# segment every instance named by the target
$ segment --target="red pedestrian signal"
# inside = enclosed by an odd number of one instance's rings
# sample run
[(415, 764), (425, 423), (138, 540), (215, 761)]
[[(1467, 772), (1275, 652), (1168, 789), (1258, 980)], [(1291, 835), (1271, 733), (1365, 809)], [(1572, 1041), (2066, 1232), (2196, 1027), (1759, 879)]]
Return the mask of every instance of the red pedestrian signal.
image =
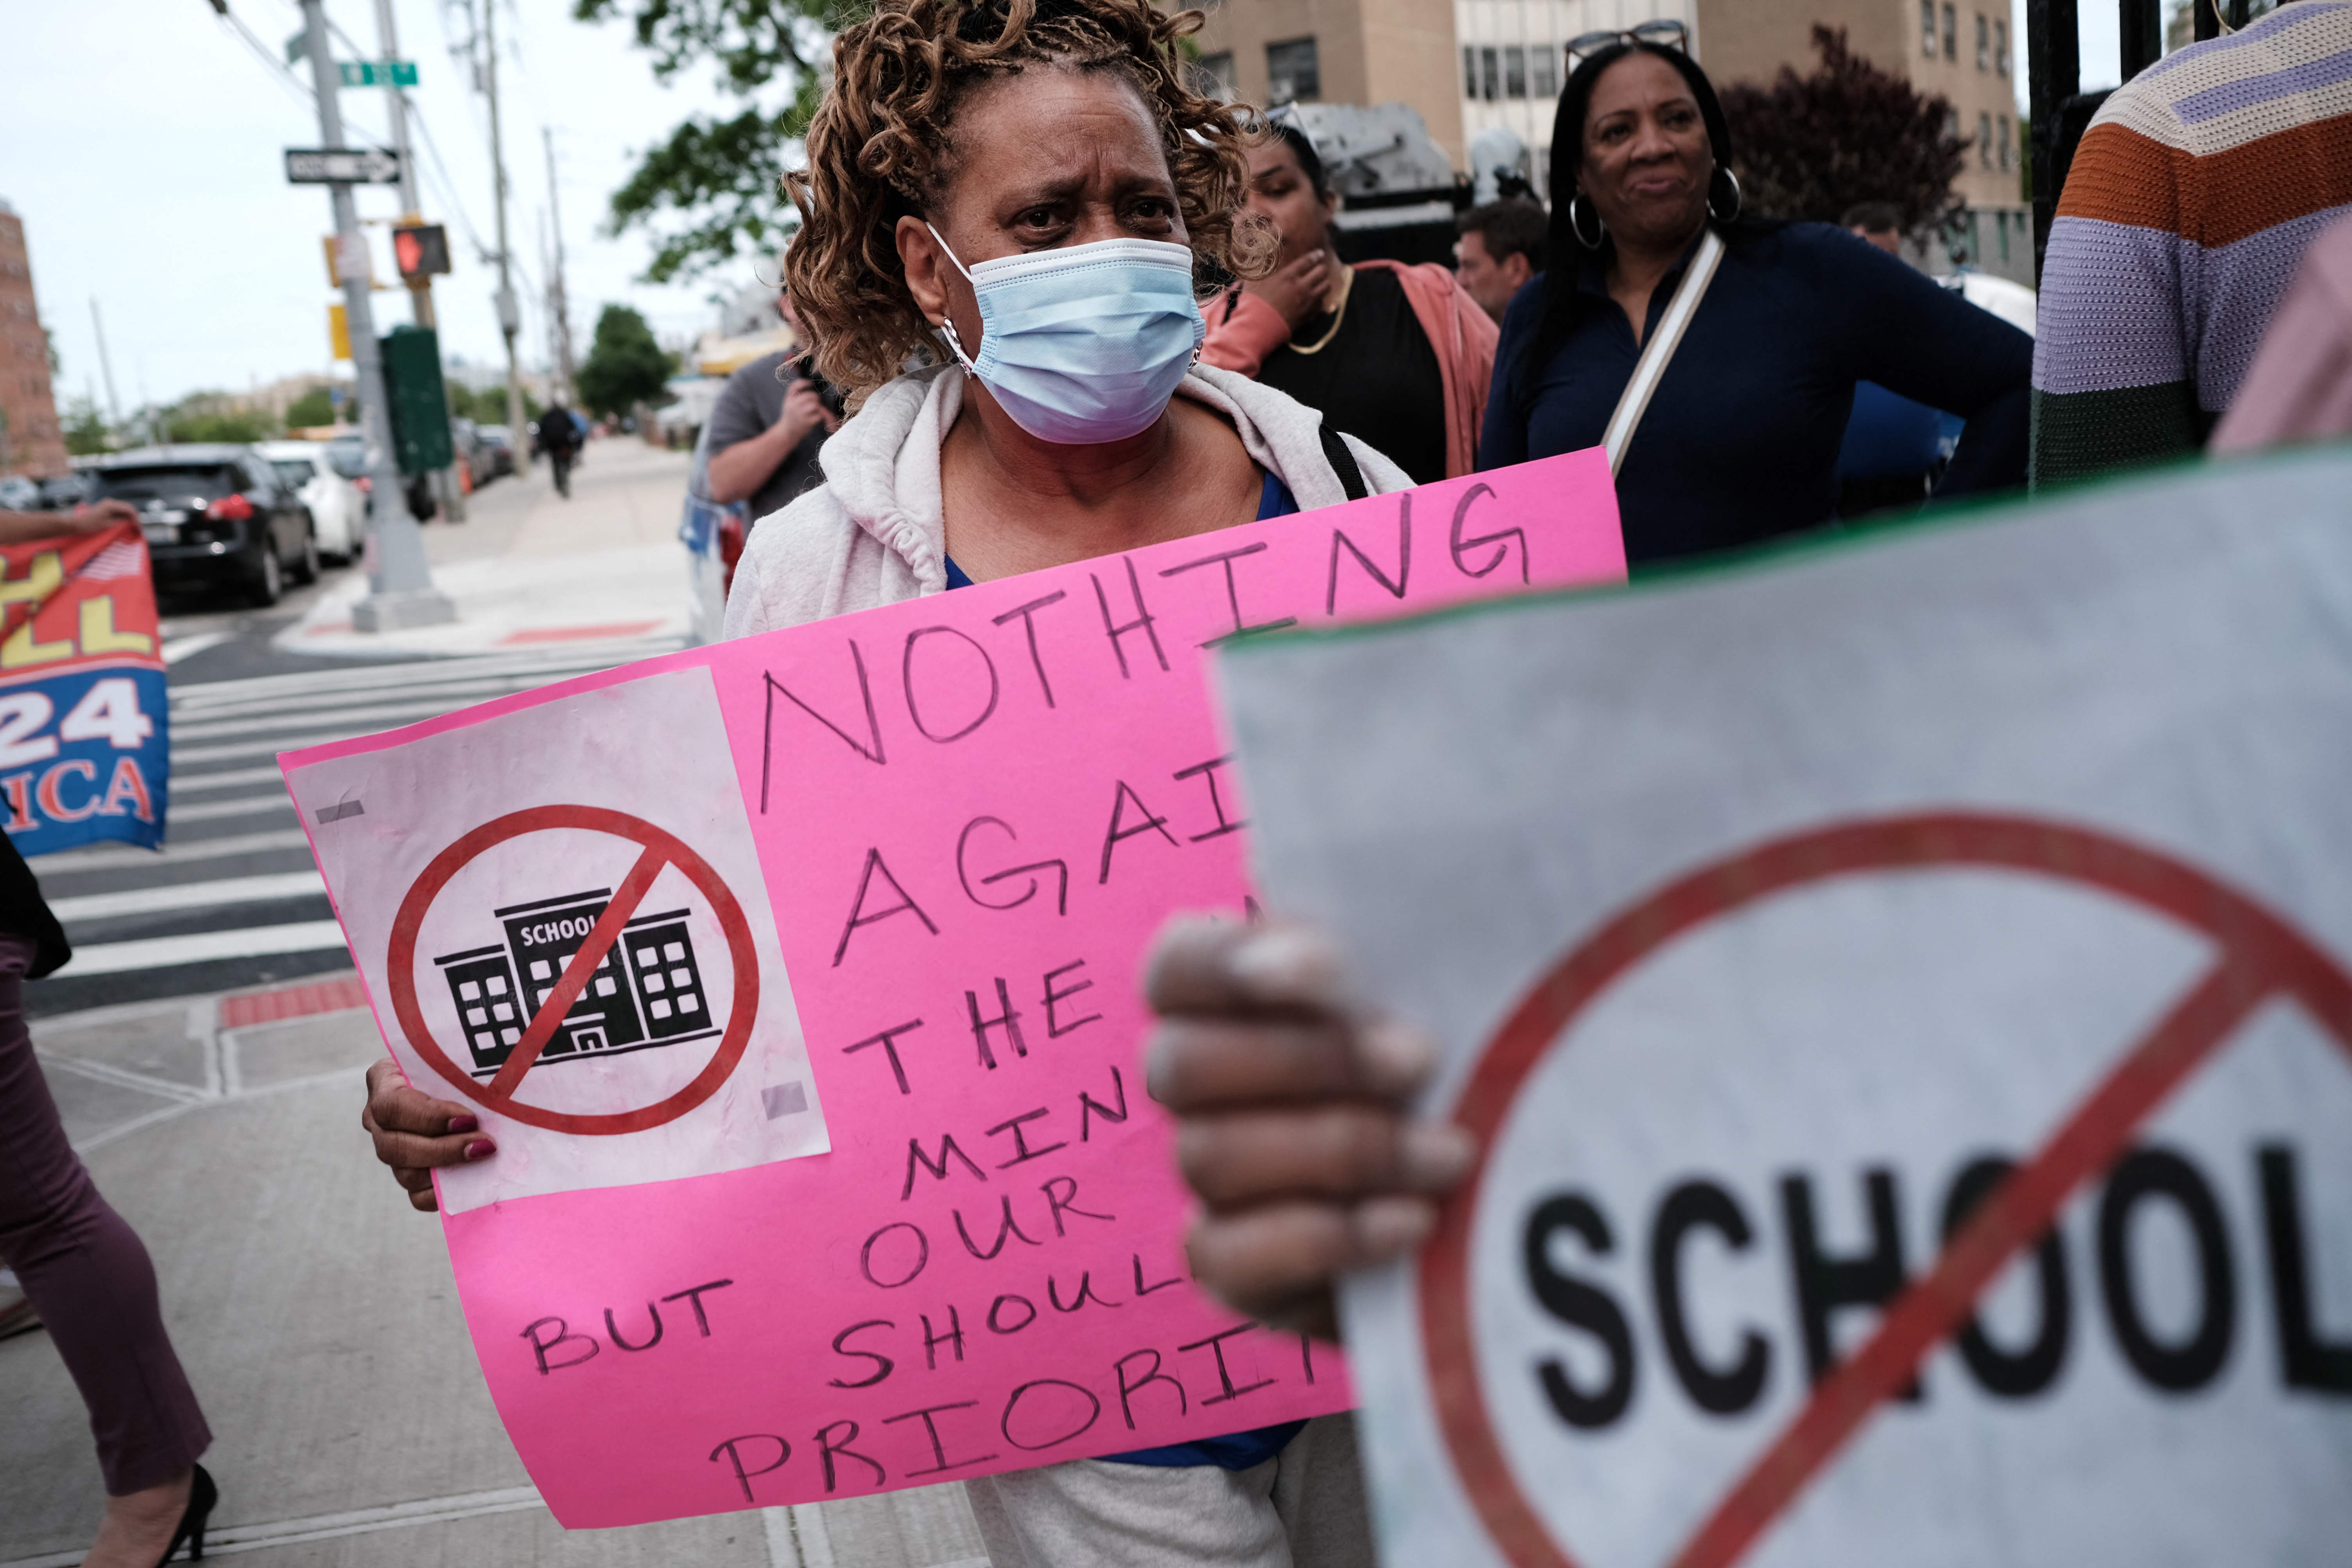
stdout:
[(451, 268), (446, 227), (436, 225), (396, 227), (393, 233), (394, 251), (399, 273), (404, 280), (450, 272)]

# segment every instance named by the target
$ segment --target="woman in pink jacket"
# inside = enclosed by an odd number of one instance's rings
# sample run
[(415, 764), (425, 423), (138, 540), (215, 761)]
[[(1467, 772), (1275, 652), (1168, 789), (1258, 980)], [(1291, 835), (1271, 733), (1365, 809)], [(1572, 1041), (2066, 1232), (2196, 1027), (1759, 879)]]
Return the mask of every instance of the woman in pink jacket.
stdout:
[(1328, 424), (1392, 458), (1418, 484), (1472, 471), (1498, 335), (1493, 321), (1443, 266), (1380, 260), (1343, 263), (1334, 245), (1332, 222), (1339, 201), (1309, 140), (1294, 126), (1281, 123), (1251, 154), (1248, 206), (1271, 219), (1282, 237), (1276, 270), (1264, 279), (1237, 284), (1203, 309), (1210, 327), (1202, 363), (1252, 377), (1322, 413)]

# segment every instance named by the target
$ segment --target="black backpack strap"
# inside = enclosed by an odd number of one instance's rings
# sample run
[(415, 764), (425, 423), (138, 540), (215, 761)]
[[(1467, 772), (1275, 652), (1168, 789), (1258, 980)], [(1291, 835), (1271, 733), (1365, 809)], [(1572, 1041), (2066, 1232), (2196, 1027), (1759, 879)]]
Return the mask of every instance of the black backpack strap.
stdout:
[(1369, 494), (1369, 489), (1356, 458), (1343, 438), (1327, 424), (1318, 425), (1318, 432), (1325, 455), (1340, 484), (1349, 501), (1361, 500)]

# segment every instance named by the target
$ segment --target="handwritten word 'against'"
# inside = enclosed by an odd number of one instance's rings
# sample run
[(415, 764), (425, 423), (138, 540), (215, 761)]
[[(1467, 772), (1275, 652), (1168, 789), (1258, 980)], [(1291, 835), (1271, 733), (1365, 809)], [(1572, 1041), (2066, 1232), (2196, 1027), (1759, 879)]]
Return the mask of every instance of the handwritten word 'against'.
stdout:
[[(902, 879), (879, 845), (867, 845), (859, 859), (831, 963), (837, 968), (849, 954), (854, 937), (895, 917), (909, 917), (933, 938), (943, 934), (940, 915), (971, 908), (1001, 913), (1024, 908), (1050, 886), (1050, 908), (1057, 917), (1070, 913), (1073, 854), (1096, 888), (1108, 888), (1116, 870), (1150, 847), (1150, 839), (1176, 851), (1242, 832), (1247, 821), (1235, 816), (1228, 754), (1171, 769), (1163, 782), (1108, 778), (1101, 829), (1072, 845), (1066, 826), (1052, 846), (1065, 854), (1002, 866), (1024, 841), (1005, 816), (984, 814), (969, 819), (954, 835), (951, 858), (926, 843), (901, 862), (951, 868), (961, 901), (941, 886)], [(1017, 889), (998, 886), (1019, 879)]]

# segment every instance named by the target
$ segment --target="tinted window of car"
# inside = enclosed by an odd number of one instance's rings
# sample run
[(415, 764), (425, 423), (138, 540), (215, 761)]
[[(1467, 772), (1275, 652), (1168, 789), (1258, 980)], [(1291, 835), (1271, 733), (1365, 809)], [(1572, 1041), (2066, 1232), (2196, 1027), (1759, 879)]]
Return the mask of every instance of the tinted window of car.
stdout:
[(193, 499), (217, 500), (242, 489), (242, 479), (236, 468), (225, 464), (162, 466), (108, 469), (100, 474), (100, 494), (134, 501), (154, 500), (184, 501)]
[(89, 476), (77, 474), (41, 481), (38, 488), (40, 505), (53, 509), (70, 507), (97, 494)]
[(357, 479), (366, 474), (364, 447), (358, 442), (338, 442), (330, 445), (327, 450), (327, 460), (339, 475), (347, 479)]
[(287, 486), (299, 489), (317, 476), (317, 466), (310, 459), (273, 459), (273, 465), (281, 481)]

